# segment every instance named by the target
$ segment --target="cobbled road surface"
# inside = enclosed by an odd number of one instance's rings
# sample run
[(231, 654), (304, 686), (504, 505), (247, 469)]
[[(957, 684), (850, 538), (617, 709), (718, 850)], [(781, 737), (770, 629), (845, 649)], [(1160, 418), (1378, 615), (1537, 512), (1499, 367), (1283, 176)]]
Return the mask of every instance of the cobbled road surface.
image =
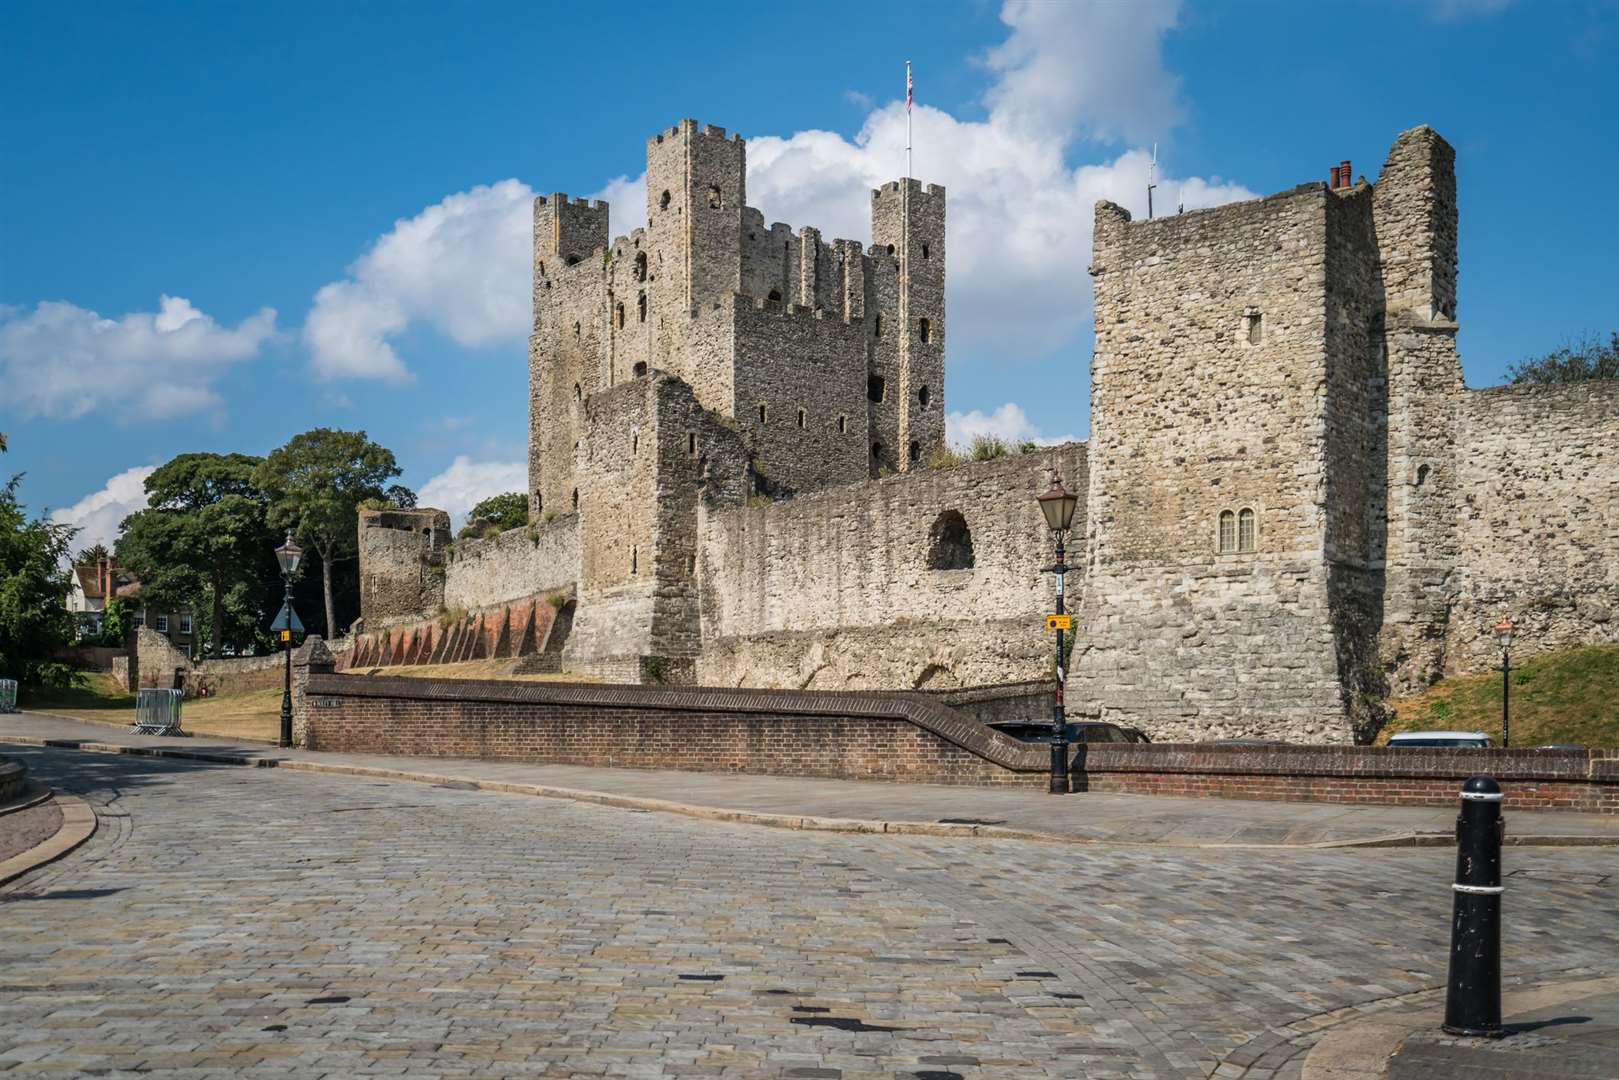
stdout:
[[(1205, 1077), (1236, 1047), (1301, 1017), (1442, 983), (1454, 856), (1441, 850), (1178, 850), (793, 832), (401, 782), (16, 748), (35, 775), (91, 801), (102, 824), (85, 848), (0, 889), (0, 1069), (12, 1075), (832, 1077)], [(1619, 967), (1619, 854), (1610, 849), (1509, 849), (1505, 968), (1515, 976)]]

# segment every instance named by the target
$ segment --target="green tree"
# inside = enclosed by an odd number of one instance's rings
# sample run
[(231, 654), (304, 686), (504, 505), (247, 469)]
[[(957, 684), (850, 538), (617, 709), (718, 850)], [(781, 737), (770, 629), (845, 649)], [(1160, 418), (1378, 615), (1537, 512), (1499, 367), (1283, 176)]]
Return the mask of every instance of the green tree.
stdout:
[(152, 473), (145, 482), (149, 508), (125, 518), (116, 547), (119, 561), (140, 576), (142, 604), (165, 611), (210, 610), (209, 650), (217, 653), (223, 643), (250, 643), (262, 612), (232, 602), (245, 594), (260, 595), (274, 544), (266, 521), (267, 501), (254, 479), (263, 459), (243, 454), (182, 453)]
[(1599, 379), (1619, 379), (1619, 331), (1614, 331), (1607, 343), (1592, 336), (1509, 368), (1509, 381), (1513, 384), (1564, 384)]
[(522, 526), (528, 524), (528, 497), (521, 493), (511, 492), (491, 496), (480, 501), (469, 513), (468, 522), (461, 535), (480, 535), (492, 528), (501, 531)]
[(95, 566), (101, 558), (110, 558), (110, 553), (104, 544), (98, 543), (82, 550), (75, 556), (73, 561), (75, 566)]
[(49, 661), (52, 651), (72, 641), (75, 621), (65, 605), (72, 586), (66, 560), (76, 528), (39, 518), (29, 519), (17, 495), (20, 475), (12, 477), (0, 491), (0, 672), (25, 684), (42, 682), (56, 665)]
[(357, 513), (362, 502), (381, 499), (393, 505), (414, 505), (414, 494), (400, 485), (388, 483), (401, 472), (391, 451), (370, 441), (365, 433), (319, 428), (294, 436), (287, 444), (273, 451), (258, 469), (257, 482), (270, 499), (270, 523), (278, 530), (291, 530), (300, 542), (313, 550), (321, 562), (326, 634), (329, 639), (337, 634), (333, 593), (333, 570), (335, 561), (353, 557), (357, 550)]
[(133, 618), (127, 601), (123, 598), (115, 597), (106, 601), (100, 632), (95, 643), (116, 648), (124, 646), (129, 633), (133, 626)]

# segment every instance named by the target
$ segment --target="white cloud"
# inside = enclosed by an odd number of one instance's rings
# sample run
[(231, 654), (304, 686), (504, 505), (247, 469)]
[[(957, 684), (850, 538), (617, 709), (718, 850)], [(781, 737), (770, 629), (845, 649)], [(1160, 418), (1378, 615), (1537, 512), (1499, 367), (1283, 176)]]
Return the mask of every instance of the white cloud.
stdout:
[(349, 268), (349, 278), (321, 287), (303, 331), (316, 373), (325, 378), (347, 377), (404, 380), (411, 376), (391, 342), (413, 322), (426, 322), (459, 344), (476, 346), (522, 339), (530, 322), (533, 191), (525, 183), (509, 179), (452, 195), (408, 219), (401, 219)]
[(1073, 434), (1048, 435), (1042, 432), (1031, 422), (1020, 406), (1014, 403), (1006, 403), (987, 414), (978, 410), (964, 412), (950, 412), (946, 414), (946, 439), (951, 446), (959, 450), (967, 448), (975, 437), (992, 436), (1014, 445), (1029, 441), (1044, 445), (1052, 445), (1076, 440)]
[(42, 301), (30, 313), (15, 307), (0, 312), (0, 400), (23, 414), (73, 419), (99, 409), (114, 410), (124, 421), (163, 419), (221, 405), (212, 384), (233, 364), (255, 356), (275, 335), (275, 311), (265, 307), (233, 328), (222, 326), (181, 297), (164, 296), (157, 312), (135, 312), (113, 320), (67, 302)]
[[(918, 72), (919, 103), (913, 112), (915, 176), (948, 188), (949, 348), (952, 357), (988, 353), (1001, 362), (1045, 355), (1081, 335), (1091, 319), (1090, 258), (1094, 202), (1106, 198), (1144, 215), (1150, 142), (1182, 117), (1178, 80), (1162, 66), (1161, 39), (1177, 23), (1178, 3), (1162, 0), (1126, 5), (1011, 2), (1001, 12), (1010, 34), (982, 61), (996, 79), (986, 94), (987, 120), (963, 120), (926, 104), (926, 72)], [(306, 331), (323, 374), (408, 378), (392, 343), (413, 322), (427, 322), (459, 341), (522, 343), (529, 329), (531, 189), (515, 180), (452, 197), (399, 224), (353, 267), (351, 278), (322, 289)], [(748, 201), (770, 220), (818, 227), (825, 238), (870, 239), (870, 190), (905, 172), (906, 111), (902, 100), (873, 109), (853, 139), (826, 130), (748, 138)], [(1188, 210), (1254, 197), (1244, 186), (1212, 178), (1173, 176), (1172, 145), (1165, 143), (1156, 201), (1168, 213), (1182, 203)], [(645, 177), (618, 176), (594, 195), (612, 204), (612, 234), (622, 236), (645, 221)], [(1069, 148), (1083, 140), (1121, 137), (1144, 141), (1096, 160), (1070, 165)]]
[(78, 551), (99, 543), (111, 550), (115, 546), (120, 524), (125, 517), (147, 507), (147, 495), (143, 485), (147, 477), (155, 471), (156, 466), (142, 466), (128, 469), (112, 477), (102, 489), (86, 496), (71, 506), (51, 512), (51, 521), (75, 526), (81, 530), (73, 542), (73, 550)]
[(526, 493), (528, 489), (528, 471), (526, 463), (493, 461), (475, 462), (465, 455), (458, 455), (449, 467), (424, 483), (417, 492), (417, 505), (445, 510), (450, 514), (453, 527), (460, 528), (472, 507), (488, 496), (510, 492)]

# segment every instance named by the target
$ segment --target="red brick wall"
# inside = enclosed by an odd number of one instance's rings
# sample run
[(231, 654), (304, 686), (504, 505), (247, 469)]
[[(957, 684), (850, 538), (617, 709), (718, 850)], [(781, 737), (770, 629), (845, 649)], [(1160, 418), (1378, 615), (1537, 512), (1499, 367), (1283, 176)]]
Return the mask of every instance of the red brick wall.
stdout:
[(657, 768), (976, 785), (1046, 784), (1044, 753), (995, 734), (921, 696), (905, 694), (820, 694), (785, 691), (719, 691), (311, 675), (307, 699), (310, 748), (320, 750), (532, 761), (612, 767)]

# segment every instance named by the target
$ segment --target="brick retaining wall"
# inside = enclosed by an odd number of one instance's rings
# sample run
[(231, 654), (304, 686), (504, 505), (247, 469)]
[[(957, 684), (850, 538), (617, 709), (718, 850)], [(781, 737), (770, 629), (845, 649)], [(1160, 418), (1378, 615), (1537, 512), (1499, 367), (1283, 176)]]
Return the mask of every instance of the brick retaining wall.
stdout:
[(1046, 784), (1047, 753), (1005, 737), (921, 694), (663, 688), (310, 674), (305, 693), (310, 748), (319, 750), (516, 760), (612, 767), (635, 767), (979, 785)]
[(1405, 805), (1456, 806), (1460, 784), (1471, 775), (1489, 774), (1500, 782), (1510, 808), (1619, 813), (1619, 749), (1533, 750), (1188, 744), (1096, 744), (1080, 748), (1074, 760), (1075, 790), (1201, 797)]
[[(311, 672), (296, 707), (307, 717), (308, 745), (317, 750), (514, 760), (610, 767), (657, 768), (975, 785), (1016, 784), (1045, 787), (1049, 760), (1046, 747), (1009, 740), (931, 695), (911, 693), (670, 688), (357, 676)], [(1091, 744), (1074, 749), (1074, 790), (1289, 801), (1454, 806), (1462, 781), (1485, 772), (1500, 780), (1510, 808), (1619, 813), (1619, 750), (1554, 751), (1363, 747), (1327, 745)]]

